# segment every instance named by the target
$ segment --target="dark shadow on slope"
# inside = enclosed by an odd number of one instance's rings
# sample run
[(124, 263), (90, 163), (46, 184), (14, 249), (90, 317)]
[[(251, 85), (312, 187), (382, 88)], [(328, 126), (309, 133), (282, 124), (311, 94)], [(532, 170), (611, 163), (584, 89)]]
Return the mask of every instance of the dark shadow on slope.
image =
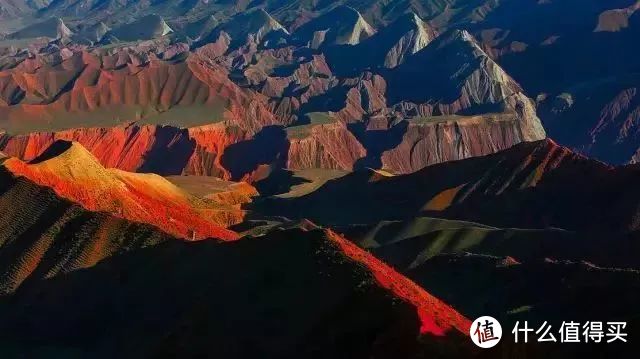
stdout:
[(254, 171), (261, 165), (281, 164), (286, 163), (286, 158), (288, 151), (288, 142), (285, 130), (279, 126), (268, 126), (261, 129), (252, 139), (233, 144), (226, 148), (221, 157), (221, 165), (230, 172), (232, 176), (231, 180), (240, 180), (244, 176)]
[(339, 86), (331, 89), (327, 92), (321, 95), (310, 98), (308, 102), (303, 104), (298, 113), (304, 114), (314, 112), (326, 112), (330, 111), (337, 112), (343, 109), (347, 98), (347, 94), (351, 87), (345, 86)]
[[(542, 260), (508, 266), (501, 265), (501, 258), (479, 255), (443, 255), (437, 256), (411, 269), (403, 269), (408, 276), (432, 293), (459, 308), (473, 318), (490, 313), (501, 322), (505, 341), (500, 346), (509, 345), (514, 347), (513, 337), (508, 333), (519, 320), (521, 325), (526, 321), (536, 329), (546, 320), (552, 325), (559, 342), (537, 346), (530, 341), (528, 345), (520, 345), (518, 357), (582, 358), (630, 357), (638, 345), (620, 343), (604, 345), (583, 343), (572, 347), (561, 343), (557, 332), (565, 320), (583, 323), (594, 321), (593, 317), (606, 318), (602, 321), (617, 321), (628, 322), (627, 330), (629, 337), (640, 335), (640, 318), (633, 313), (640, 294), (640, 282), (637, 274), (603, 269), (595, 269), (581, 263), (553, 263)], [(384, 258), (383, 250), (376, 253)]]
[[(341, 77), (359, 77), (363, 71), (377, 67), (371, 52), (369, 47), (363, 46), (361, 44), (356, 46), (348, 45), (334, 45), (328, 46), (323, 49), (323, 52), (334, 75)], [(367, 40), (371, 40), (376, 37), (367, 39)]]
[[(361, 170), (329, 182), (311, 194), (296, 199), (270, 199), (253, 203), (254, 210), (273, 216), (283, 216), (295, 219), (306, 218), (321, 225), (334, 226), (358, 223), (369, 224), (385, 220), (405, 219), (420, 215), (469, 221), (504, 228), (545, 228), (552, 227), (601, 233), (621, 233), (640, 229), (640, 191), (635, 184), (640, 177), (640, 166), (630, 166), (613, 169), (599, 162), (587, 159), (567, 152), (549, 140), (520, 144), (496, 154), (433, 165), (409, 175), (387, 177), (372, 171)], [(438, 195), (451, 190), (457, 190), (456, 201), (443, 211), (427, 210), (426, 205)]]
[(640, 55), (636, 46), (628, 46), (640, 35), (640, 16), (637, 11), (629, 20), (629, 27), (618, 32), (593, 32), (596, 22), (588, 24), (591, 28), (583, 32), (574, 30), (559, 38), (551, 44), (530, 46), (525, 52), (508, 54), (498, 60), (502, 67), (522, 85), (531, 97), (541, 93), (554, 93), (570, 89), (574, 86), (587, 82), (614, 76), (624, 76), (630, 73), (636, 73), (640, 71), (640, 67), (636, 61), (628, 61)]
[(382, 156), (384, 152), (396, 148), (402, 141), (408, 127), (408, 121), (402, 121), (389, 129), (381, 130), (367, 130), (364, 123), (356, 123), (349, 125), (349, 129), (363, 145), (367, 151), (367, 155), (354, 163), (354, 170), (369, 168), (378, 169), (382, 168)]
[(311, 181), (301, 177), (295, 176), (295, 172), (277, 167), (272, 169), (268, 175), (263, 179), (257, 181), (254, 184), (260, 195), (266, 197), (286, 193), (290, 191), (293, 186), (311, 182)]
[[(164, 176), (175, 175), (180, 175), (190, 159), (196, 147), (195, 141), (189, 137), (188, 129), (181, 129), (169, 126), (156, 127), (153, 147), (144, 155), (144, 160), (137, 172), (154, 173)], [(136, 127), (136, 132), (140, 129)]]
[(29, 164), (38, 164), (57, 157), (64, 153), (72, 147), (72, 142), (63, 140), (57, 140), (38, 156), (29, 162)]
[(388, 85), (387, 90), (388, 103), (395, 104), (404, 101), (419, 103), (441, 103), (448, 104), (457, 100), (461, 95), (463, 83), (460, 79), (466, 79), (475, 71), (482, 68), (482, 57), (476, 57), (472, 46), (463, 42), (455, 43), (446, 43), (447, 39), (451, 38), (455, 40), (453, 32), (441, 36), (444, 46), (442, 46), (436, 41), (409, 57), (406, 62), (393, 69), (386, 71), (385, 76)]
[[(308, 232), (294, 230), (276, 232), (267, 239), (252, 239), (222, 244), (209, 241), (194, 243), (172, 241), (106, 260), (93, 267), (22, 286), (14, 296), (0, 298), (0, 342), (22, 344), (31, 349), (46, 348), (52, 356), (67, 348), (74, 348), (94, 358), (137, 357), (171, 358), (176, 357), (259, 358), (384, 358), (413, 357), (419, 352), (436, 350), (417, 341), (418, 319), (413, 307), (394, 298), (376, 284), (370, 274), (351, 261), (346, 261), (337, 248), (323, 238), (321, 231)], [(451, 350), (446, 357), (454, 357), (469, 349), (463, 337), (457, 337), (455, 345), (448, 342), (450, 338), (434, 339), (440, 349), (450, 344)]]

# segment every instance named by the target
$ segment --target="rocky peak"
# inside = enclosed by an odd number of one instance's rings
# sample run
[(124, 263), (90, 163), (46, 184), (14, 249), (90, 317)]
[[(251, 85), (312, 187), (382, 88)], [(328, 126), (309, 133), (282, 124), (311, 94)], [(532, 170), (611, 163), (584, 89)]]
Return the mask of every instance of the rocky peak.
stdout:
[(258, 44), (263, 42), (268, 36), (275, 33), (279, 33), (285, 36), (289, 35), (288, 31), (276, 20), (268, 13), (264, 9), (260, 8), (237, 15), (227, 22), (215, 28), (209, 38), (217, 38), (223, 32), (230, 36), (232, 43), (231, 47), (235, 47), (243, 45), (248, 41)]
[(74, 40), (80, 42), (86, 42), (93, 43), (101, 41), (104, 36), (111, 30), (104, 22), (99, 22), (95, 24), (87, 27), (83, 29), (73, 37)]
[(496, 104), (500, 103), (512, 95), (522, 91), (520, 86), (497, 64), (482, 50), (472, 35), (465, 31), (455, 30), (439, 37), (395, 69), (393, 77), (394, 87), (397, 92), (391, 96), (420, 103), (437, 102), (443, 104), (451, 104), (459, 101), (457, 108), (446, 112), (454, 112), (479, 105)]
[(44, 21), (26, 27), (16, 32), (9, 35), (8, 38), (15, 39), (23, 39), (43, 37), (55, 39), (62, 38), (67, 38), (73, 34), (71, 30), (66, 26), (62, 19), (56, 17), (52, 17)]
[(296, 37), (302, 41), (313, 42), (318, 47), (322, 45), (357, 45), (363, 40), (370, 37), (375, 33), (375, 29), (369, 25), (357, 10), (347, 6), (338, 6), (332, 10), (300, 27), (296, 32)]
[(437, 35), (436, 31), (414, 13), (409, 13), (390, 25), (374, 37), (384, 43), (391, 43), (386, 54), (384, 61), (384, 67), (391, 68), (395, 67), (404, 62), (408, 56), (412, 55), (418, 52), (428, 45)]
[(149, 40), (167, 35), (173, 32), (173, 31), (161, 16), (154, 14), (148, 15), (128, 24), (118, 27), (108, 34), (122, 41), (126, 41)]

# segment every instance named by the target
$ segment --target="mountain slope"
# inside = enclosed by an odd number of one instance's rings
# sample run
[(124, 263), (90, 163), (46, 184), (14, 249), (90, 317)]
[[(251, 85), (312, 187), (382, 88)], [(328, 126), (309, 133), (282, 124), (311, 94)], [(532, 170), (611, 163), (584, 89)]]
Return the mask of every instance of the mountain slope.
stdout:
[(581, 156), (548, 140), (520, 144), (492, 155), (434, 165), (412, 174), (396, 176), (383, 175), (379, 172), (361, 171), (329, 182), (315, 192), (301, 198), (290, 200), (270, 200), (256, 204), (260, 211), (296, 218), (301, 216), (323, 224), (340, 225), (356, 223), (376, 223), (381, 220), (402, 219), (425, 213), (445, 218), (460, 219), (501, 227), (532, 228), (556, 227), (574, 230), (622, 233), (639, 229), (637, 202), (640, 195), (633, 184), (640, 174), (637, 166), (614, 168)]
[(54, 39), (65, 38), (70, 36), (73, 34), (69, 28), (65, 24), (61, 18), (50, 18), (42, 22), (30, 25), (20, 30), (9, 35), (8, 38), (13, 39), (25, 39), (43, 37)]
[(313, 19), (296, 30), (293, 34), (295, 38), (310, 44), (310, 47), (315, 48), (328, 45), (355, 45), (359, 43), (363, 40), (373, 35), (375, 31), (354, 8), (346, 6), (338, 6), (320, 17)]
[(52, 190), (39, 186), (28, 180), (16, 177), (7, 171), (5, 167), (0, 167), (0, 207), (3, 214), (0, 219), (0, 295), (6, 295), (16, 290), (25, 280), (42, 279), (93, 266), (100, 261), (113, 255), (159, 243), (168, 240), (169, 236), (146, 224), (134, 223), (102, 213), (89, 212), (74, 204), (57, 196)]
[[(254, 129), (276, 122), (263, 98), (249, 89), (241, 89), (229, 79), (227, 70), (196, 54), (191, 54), (185, 59), (173, 61), (160, 59), (154, 54), (138, 53), (121, 49), (113, 54), (78, 52), (58, 63), (48, 64), (45, 57), (27, 60), (1, 74), (0, 84), (21, 93), (11, 98), (9, 106), (0, 106), (3, 117), (0, 122), (4, 130), (12, 133), (29, 132), (45, 129), (52, 130), (51, 121), (59, 130), (98, 124), (109, 126), (132, 121), (167, 124), (177, 122), (184, 127), (213, 123), (232, 119), (239, 114), (237, 125)], [(181, 115), (174, 117), (170, 109)], [(24, 121), (25, 117), (34, 121)]]
[(248, 39), (253, 43), (257, 44), (261, 44), (266, 37), (274, 32), (278, 32), (285, 36), (289, 35), (288, 31), (269, 14), (263, 9), (258, 9), (239, 14), (235, 16), (227, 22), (215, 28), (208, 39), (216, 39), (222, 31), (231, 37), (231, 47), (233, 48), (246, 43)]
[(373, 36), (363, 42), (358, 47), (360, 51), (366, 51), (359, 56), (366, 56), (368, 61), (379, 66), (381, 65), (386, 68), (393, 68), (407, 61), (410, 56), (420, 51), (438, 36), (433, 28), (414, 13), (408, 13), (382, 29)]
[[(391, 25), (387, 27), (376, 36), (375, 41), (383, 42), (379, 46), (383, 46), (386, 41), (392, 42), (395, 37), (393, 45), (386, 54), (384, 60), (384, 66), (388, 68), (392, 68), (397, 66), (406, 61), (408, 57), (418, 52), (428, 45), (437, 35), (435, 31), (425, 22), (414, 13), (411, 13), (399, 19)], [(402, 35), (398, 38), (401, 33)]]
[(78, 143), (59, 141), (53, 144), (41, 155), (28, 164), (14, 158), (6, 160), (3, 164), (13, 175), (24, 177), (40, 185), (52, 188), (58, 195), (81, 205), (89, 210), (107, 212), (116, 216), (139, 222), (151, 224), (171, 234), (189, 239), (199, 239), (213, 237), (225, 240), (232, 240), (237, 238), (236, 234), (221, 227), (237, 223), (244, 216), (241, 211), (232, 207), (201, 201), (189, 196), (161, 177), (151, 174), (135, 174), (113, 169), (105, 169), (96, 158)]
[(640, 107), (640, 98), (637, 93), (640, 85), (640, 77), (635, 74), (618, 77), (612, 77), (602, 81), (587, 83), (556, 95), (551, 95), (541, 100), (538, 106), (540, 115), (544, 120), (545, 126), (552, 135), (560, 142), (575, 149), (581, 153), (607, 162), (611, 164), (625, 164), (631, 162), (635, 162), (639, 148), (638, 143)]
[[(451, 347), (467, 353), (470, 349), (463, 334), (456, 331), (420, 334), (421, 319), (412, 304), (396, 296), (379, 284), (377, 274), (353, 261), (321, 231), (290, 230), (273, 234), (266, 238), (239, 241), (229, 245), (210, 242), (188, 243), (173, 241), (112, 258), (91, 268), (44, 280), (34, 280), (11, 297), (0, 300), (0, 311), (5, 319), (0, 326), (0, 332), (5, 342), (20, 344), (19, 340), (30, 339), (32, 351), (49, 342), (53, 353), (71, 348), (91, 357), (168, 355), (193, 357), (207, 353), (226, 358), (251, 356), (270, 357), (314, 356), (327, 357), (344, 354), (354, 358), (409, 356), (440, 351), (429, 343), (436, 341), (440, 347)], [(432, 307), (446, 320), (455, 313), (443, 307)], [(53, 332), (46, 329), (51, 325), (67, 329)], [(73, 313), (68, 310), (70, 303), (74, 308)]]
[(514, 94), (522, 92), (521, 87), (497, 64), (483, 51), (472, 35), (465, 31), (453, 31), (442, 36), (393, 71), (389, 84), (390, 102), (409, 101), (417, 103), (437, 103), (440, 113), (451, 114), (480, 105), (486, 105), (497, 104)]
[[(222, 357), (236, 357), (240, 355), (281, 356), (314, 354), (323, 356), (349, 352), (351, 357), (369, 357), (374, 353), (383, 357), (404, 353), (410, 356), (434, 351), (430, 339), (463, 352), (471, 350), (464, 338), (470, 322), (449, 306), (435, 298), (373, 257), (334, 233), (320, 229), (276, 231), (260, 238), (251, 238), (226, 244), (214, 241), (186, 242), (174, 239), (146, 225), (136, 224), (101, 213), (89, 212), (57, 196), (50, 190), (0, 169), (0, 280), (0, 312), (5, 319), (0, 326), (5, 351), (39, 353), (47, 348), (49, 355), (77, 354), (97, 357), (151, 355), (155, 353), (190, 356), (213, 352)], [(66, 330), (50, 331), (52, 326)]]
[[(384, 221), (372, 226), (347, 226), (339, 228), (347, 237), (418, 283), (430, 292), (435, 292), (473, 317), (489, 312), (510, 326), (519, 320), (534, 320), (561, 321), (566, 316), (587, 318), (596, 314), (629, 319), (629, 315), (616, 301), (605, 301), (597, 308), (580, 305), (581, 297), (589, 293), (604, 296), (614, 293), (621, 293), (640, 285), (640, 263), (634, 254), (639, 249), (638, 234), (625, 235), (588, 233), (568, 231), (554, 228), (538, 229), (497, 228), (475, 223), (422, 217), (399, 221)], [(525, 279), (540, 284), (532, 288), (522, 283)], [(559, 297), (571, 299), (558, 301)]]
[[(194, 42), (180, 34), (150, 41), (95, 46), (54, 44), (40, 50), (33, 59), (20, 52), (7, 56), (7, 64), (0, 74), (0, 127), (6, 132), (0, 141), (0, 150), (28, 161), (56, 138), (73, 139), (83, 144), (106, 166), (132, 171), (154, 172), (164, 175), (192, 174), (217, 176), (227, 179), (250, 179), (260, 165), (302, 169), (316, 168), (346, 170), (365, 167), (380, 168), (396, 173), (410, 173), (432, 164), (492, 153), (523, 141), (544, 139), (545, 133), (535, 113), (535, 106), (522, 92), (518, 84), (501, 69), (466, 31), (451, 32), (434, 39), (436, 31), (416, 15), (408, 14), (374, 34), (354, 8), (339, 6), (293, 31), (291, 36), (266, 10), (256, 9), (236, 16), (205, 19), (201, 26), (216, 26), (211, 34)], [(364, 29), (368, 37), (355, 44), (330, 44), (314, 50), (299, 40), (307, 28), (324, 28), (351, 39)], [(363, 60), (361, 66), (344, 73), (340, 67), (353, 65), (344, 56), (350, 53)], [(116, 150), (106, 152), (98, 140), (113, 141)], [(171, 22), (178, 33), (186, 27), (174, 17)], [(150, 125), (149, 133), (136, 130)], [(130, 143), (134, 151), (124, 153)]]
[(158, 15), (148, 15), (128, 24), (116, 28), (105, 35), (108, 37), (113, 37), (118, 40), (123, 41), (127, 41), (148, 40), (167, 35), (173, 32), (173, 31), (165, 21), (163, 18)]
[(332, 69), (338, 73), (352, 76), (366, 70), (385, 68), (393, 68), (405, 62), (414, 54), (420, 51), (438, 36), (437, 31), (414, 13), (408, 13), (381, 29), (375, 34), (354, 46), (348, 45), (328, 47), (323, 50)]

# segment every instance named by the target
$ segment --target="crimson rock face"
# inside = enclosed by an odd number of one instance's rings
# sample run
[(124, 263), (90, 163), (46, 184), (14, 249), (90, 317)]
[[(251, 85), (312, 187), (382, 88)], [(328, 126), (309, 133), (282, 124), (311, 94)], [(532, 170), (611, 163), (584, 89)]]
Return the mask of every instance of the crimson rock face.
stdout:
[[(616, 167), (582, 156), (580, 151), (611, 162), (638, 162), (640, 133), (638, 39), (638, 0), (498, 1), (494, 0), (224, 1), (145, 1), (0, 1), (0, 297), (0, 338), (4, 351), (40, 356), (121, 357), (221, 357), (408, 358), (477, 356), (468, 337), (470, 319), (489, 314), (508, 328), (518, 321), (629, 320), (630, 338), (638, 336), (639, 267), (640, 194), (638, 165)], [(618, 352), (634, 346), (521, 346), (502, 341), (489, 356), (523, 355), (630, 357)]]
[[(488, 154), (524, 141), (536, 140), (546, 137), (531, 101), (524, 96), (519, 85), (485, 54), (469, 33), (457, 31), (442, 36), (419, 49), (393, 70), (368, 71), (353, 77), (333, 74), (331, 60), (322, 55), (300, 56), (298, 44), (274, 49), (260, 49), (252, 44), (240, 47), (225, 31), (227, 50), (205, 50), (207, 45), (192, 52), (186, 47), (150, 43), (148, 47), (142, 47), (103, 52), (85, 50), (60, 57), (53, 56), (22, 59), (16, 55), (17, 64), (3, 71), (4, 103), (0, 110), (5, 115), (0, 150), (29, 161), (56, 139), (69, 139), (83, 144), (106, 166), (132, 171), (152, 171), (164, 174), (191, 174), (239, 178), (249, 175), (260, 164), (278, 164), (291, 169), (317, 168), (350, 170), (364, 166), (383, 168), (394, 173), (410, 173), (431, 164)], [(254, 148), (256, 138), (266, 138), (274, 126), (286, 129), (286, 138), (268, 141), (278, 155), (257, 159), (254, 153), (242, 153), (243, 148)], [(220, 161), (230, 146), (235, 169)], [(459, 53), (460, 61), (437, 64), (438, 59)], [(435, 88), (440, 79), (455, 76), (455, 84)], [(253, 21), (257, 27), (262, 19), (276, 30), (269, 17), (258, 16)], [(422, 62), (435, 64), (432, 69), (422, 69)], [(242, 78), (235, 76), (236, 67), (243, 69)], [(158, 57), (174, 58), (182, 51), (182, 59), (166, 60)], [(377, 34), (362, 46), (370, 46)]]

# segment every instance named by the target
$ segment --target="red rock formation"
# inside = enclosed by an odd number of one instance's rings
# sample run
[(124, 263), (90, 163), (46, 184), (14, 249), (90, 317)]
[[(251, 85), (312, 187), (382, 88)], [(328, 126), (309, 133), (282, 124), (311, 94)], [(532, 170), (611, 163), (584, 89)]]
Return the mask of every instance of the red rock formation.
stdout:
[[(9, 155), (28, 161), (34, 159), (57, 140), (65, 140), (77, 142), (90, 151), (100, 162), (106, 168), (116, 168), (131, 172), (140, 171), (154, 166), (149, 162), (153, 160), (153, 151), (159, 151), (166, 162), (156, 169), (158, 173), (174, 172), (176, 171), (166, 171), (167, 168), (179, 168), (177, 174), (179, 174), (190, 155), (193, 147), (187, 131), (170, 127), (150, 126), (122, 126), (107, 128), (82, 128), (57, 132), (46, 132), (15, 136), (1, 135), (0, 146)], [(174, 149), (182, 149), (179, 160), (177, 164), (168, 163), (171, 158), (165, 156)]]
[(222, 155), (228, 146), (250, 138), (249, 134), (238, 127), (227, 127), (223, 125), (210, 125), (189, 129), (189, 138), (195, 141), (196, 145), (195, 149), (189, 160), (187, 166), (184, 170), (184, 174), (222, 177), (220, 178), (230, 179), (231, 175), (228, 170), (224, 168), (220, 161)]
[(433, 165), (411, 174), (394, 176), (380, 171), (358, 171), (327, 183), (316, 191), (294, 201), (266, 201), (255, 206), (270, 214), (294, 218), (304, 217), (321, 224), (332, 225), (359, 223), (376, 223), (382, 220), (401, 219), (419, 215), (435, 216), (468, 221), (504, 228), (545, 228), (552, 227), (574, 230), (623, 233), (638, 230), (640, 226), (638, 202), (640, 193), (633, 184), (640, 178), (640, 166), (630, 165), (616, 168), (580, 155), (549, 140), (519, 144), (503, 151), (485, 156)]
[(78, 142), (95, 156), (103, 166), (131, 172), (153, 172), (166, 175), (186, 174), (214, 176), (229, 179), (228, 171), (220, 164), (220, 156), (229, 145), (250, 138), (247, 132), (235, 126), (226, 126), (219, 123), (185, 130), (167, 126), (122, 126), (106, 128), (84, 128), (55, 132), (31, 133), (27, 135), (10, 136), (5, 134), (0, 134), (0, 149), (9, 155), (28, 161), (34, 159), (58, 139)]
[(24, 177), (37, 184), (51, 188), (60, 196), (75, 202), (92, 211), (105, 211), (122, 218), (154, 225), (171, 234), (189, 239), (218, 238), (224, 240), (232, 240), (238, 238), (235, 233), (220, 226), (216, 219), (229, 217), (223, 213), (214, 218), (215, 206), (208, 207), (180, 190), (160, 176), (149, 174), (136, 174), (113, 169), (106, 169), (87, 151), (78, 143), (59, 141), (53, 144), (45, 153), (29, 164), (14, 158), (6, 160), (3, 165), (15, 175)]
[(381, 157), (382, 163), (382, 168), (397, 174), (404, 174), (414, 172), (420, 169), (433, 164), (490, 154), (511, 147), (514, 143), (529, 140), (521, 130), (514, 115), (502, 115), (494, 117), (484, 116), (465, 117), (453, 118), (449, 120), (428, 122), (410, 121), (400, 143), (396, 147), (384, 152)]
[[(403, 44), (402, 53), (410, 57), (392, 71), (366, 72), (348, 77), (336, 77), (323, 55), (303, 52), (295, 45), (272, 48), (259, 46), (254, 40), (229, 51), (230, 39), (221, 31), (216, 43), (187, 54), (183, 44), (161, 45), (154, 43), (111, 50), (100, 49), (73, 53), (68, 49), (36, 56), (0, 72), (0, 98), (5, 105), (0, 107), (0, 126), (8, 133), (0, 136), (0, 150), (26, 160), (32, 159), (56, 139), (76, 140), (93, 153), (104, 166), (139, 172), (153, 172), (164, 175), (187, 174), (215, 176), (227, 179), (249, 178), (258, 165), (282, 164), (295, 169), (313, 168), (352, 169), (364, 158), (361, 164), (398, 173), (413, 172), (429, 164), (491, 153), (522, 141), (539, 139), (545, 137), (532, 104), (520, 91), (518, 84), (484, 53), (467, 32), (454, 32), (427, 45), (426, 33), (412, 39), (417, 54), (410, 56)], [(254, 141), (267, 126), (284, 126), (294, 135), (282, 143), (269, 143), (279, 161), (241, 152), (253, 146), (234, 146), (240, 142)], [(473, 111), (486, 107), (507, 117), (516, 114), (513, 121), (494, 121), (496, 114), (475, 118), (438, 116)], [(306, 126), (306, 119), (319, 113), (348, 126)], [(412, 31), (427, 31), (416, 16), (409, 16), (407, 24)], [(460, 61), (442, 63), (440, 55), (462, 52)], [(407, 130), (402, 134), (403, 120), (411, 117), (429, 117), (411, 120)], [(425, 73), (422, 58), (435, 62), (433, 68)], [(230, 146), (236, 150), (227, 162), (222, 161)], [(371, 129), (380, 141), (368, 141)], [(259, 13), (257, 25), (264, 24), (265, 14)], [(176, 60), (158, 59), (165, 53)], [(173, 126), (156, 126), (144, 123), (160, 123)]]
[(352, 170), (356, 161), (366, 155), (366, 150), (350, 131), (341, 123), (331, 123), (333, 124), (315, 125), (308, 125), (302, 127), (312, 127), (300, 129), (291, 128), (289, 139), (289, 146), (287, 160), (287, 168), (296, 169), (319, 168)]
[[(295, 169), (318, 168), (351, 170), (359, 160), (368, 156), (379, 156), (379, 166), (393, 173), (411, 173), (431, 164), (488, 154), (504, 149), (529, 138), (513, 115), (497, 115), (493, 116), (455, 117), (441, 121), (409, 121), (399, 140), (381, 138), (379, 145), (386, 141), (390, 147), (378, 154), (369, 149), (343, 124), (339, 122), (305, 125), (287, 128), (288, 138), (281, 150), (287, 154), (286, 168)], [(152, 172), (164, 175), (176, 175), (181, 174), (214, 176), (226, 179), (239, 179), (249, 172), (233, 176), (221, 161), (222, 156), (231, 145), (252, 139), (251, 133), (234, 125), (230, 126), (221, 123), (184, 130), (168, 126), (123, 126), (107, 128), (90, 128), (12, 136), (0, 133), (0, 151), (27, 161), (34, 159), (55, 141), (60, 139), (78, 142), (90, 151), (103, 166), (133, 172)], [(376, 130), (390, 133), (387, 137), (394, 137), (395, 128)], [(249, 162), (249, 157), (239, 157), (234, 161)]]
[(376, 115), (387, 112), (387, 101), (385, 96), (387, 88), (386, 81), (381, 76), (366, 72), (359, 78), (355, 79), (345, 80), (342, 85), (344, 88), (348, 88), (345, 101), (344, 106), (341, 110), (335, 112), (334, 116), (341, 121), (345, 123), (350, 123), (362, 121), (369, 115)]
[(327, 238), (338, 245), (346, 256), (366, 267), (372, 274), (380, 286), (389, 290), (397, 296), (415, 306), (421, 321), (420, 333), (442, 336), (449, 330), (457, 330), (465, 336), (469, 331), (472, 322), (453, 308), (435, 297), (407, 278), (360, 247), (332, 231), (327, 231)]
[[(64, 125), (52, 126), (65, 128), (90, 124), (85, 117), (93, 117), (96, 122), (101, 118), (111, 123), (144, 120), (150, 116), (157, 116), (175, 107), (199, 106), (209, 109), (209, 119), (198, 118), (197, 114), (185, 113), (180, 120), (182, 124), (191, 121), (203, 123), (211, 123), (223, 120), (231, 121), (241, 127), (256, 131), (262, 126), (279, 123), (267, 109), (266, 99), (251, 91), (242, 89), (229, 80), (227, 71), (196, 54), (189, 56), (187, 60), (170, 62), (157, 59), (154, 54), (140, 57), (130, 53), (120, 52), (114, 55), (98, 56), (86, 53), (78, 53), (56, 65), (41, 64), (41, 60), (26, 61), (14, 68), (0, 73), (3, 103), (14, 105), (0, 107), (0, 111), (4, 116), (3, 127), (12, 132), (21, 132), (35, 128), (50, 128), (48, 121), (58, 122), (65, 113), (66, 118)], [(105, 110), (113, 112), (94, 115), (90, 113)], [(20, 92), (24, 92), (23, 98), (18, 102)]]

